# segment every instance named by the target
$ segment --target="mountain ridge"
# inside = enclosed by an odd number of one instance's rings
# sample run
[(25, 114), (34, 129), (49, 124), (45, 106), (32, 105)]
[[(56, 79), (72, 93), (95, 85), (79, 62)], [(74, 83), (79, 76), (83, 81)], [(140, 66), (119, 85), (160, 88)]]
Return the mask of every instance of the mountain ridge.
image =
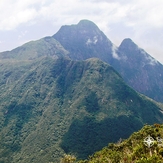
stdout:
[(156, 60), (147, 53), (137, 45), (129, 38), (123, 40), (119, 47), (116, 47), (94, 23), (88, 20), (82, 20), (77, 24), (62, 26), (57, 33), (50, 37), (46, 37), (37, 41), (28, 43), (15, 49), (11, 51), (5, 52), (0, 53), (0, 57), (1, 61), (13, 59), (14, 61), (19, 60), (31, 60), (36, 59), (44, 56), (63, 57), (69, 58), (73, 60), (83, 60), (94, 57), (98, 58), (114, 67), (115, 70), (119, 72), (124, 79), (127, 84), (137, 91), (159, 102), (163, 102), (163, 65)]
[(0, 161), (6, 163), (10, 162), (15, 163), (29, 163), (33, 161), (36, 163), (53, 162), (57, 162), (64, 153), (76, 153), (78, 158), (84, 159), (91, 154), (105, 146), (110, 142), (116, 142), (120, 137), (127, 138), (133, 132), (141, 128), (144, 123), (148, 123), (163, 122), (162, 115), (162, 107), (155, 104), (144, 96), (139, 94), (125, 84), (121, 77), (111, 66), (96, 58), (90, 59), (83, 61), (73, 61), (69, 59), (61, 58), (56, 59), (51, 56), (47, 56), (30, 62), (18, 64), (4, 63), (0, 72), (1, 77), (0, 82), (0, 90), (1, 94), (0, 103), (0, 115), (1, 120), (0, 129)]
[(22, 45), (22, 46), (16, 48), (10, 51), (1, 52), (0, 55), (0, 59), (2, 60), (7, 59), (5, 60), (10, 59), (17, 60), (32, 60), (36, 59), (40, 57), (49, 56), (53, 56), (54, 58), (61, 57), (66, 57), (68, 58), (67, 54), (69, 53), (62, 47), (62, 46), (59, 42), (52, 37), (45, 37), (36, 41), (31, 41)]
[[(60, 31), (51, 37), (46, 37), (37, 41), (28, 43), (9, 52), (0, 53), (0, 117), (0, 162), (7, 163), (28, 163), (33, 162), (37, 163), (52, 162), (58, 162), (64, 153), (75, 153), (78, 159), (85, 159), (90, 155), (99, 150), (111, 142), (117, 142), (120, 138), (125, 139), (132, 133), (138, 130), (145, 124), (163, 123), (163, 105), (162, 105), (132, 89), (135, 85), (142, 89), (147, 90), (161, 101), (160, 93), (162, 93), (160, 87), (162, 83), (162, 65), (158, 62), (152, 64), (151, 59), (148, 54), (136, 45), (130, 38), (123, 41), (120, 47), (115, 46), (94, 23), (84, 20), (75, 25), (61, 27)], [(127, 80), (130, 86), (126, 85)]]
[[(118, 71), (127, 83), (133, 88), (139, 92), (144, 94), (160, 102), (163, 102), (163, 73), (162, 75), (163, 69), (163, 65), (157, 61), (142, 49), (137, 46), (132, 40), (128, 38), (123, 40), (120, 46), (116, 47), (105, 35), (100, 29), (93, 25), (93, 22), (87, 21), (87, 27), (90, 22), (90, 26), (94, 28), (90, 30), (83, 25), (84, 29), (79, 27), (79, 24), (73, 25), (72, 29), (74, 33), (71, 33), (71, 26), (68, 26), (64, 33), (64, 37), (59, 33), (63, 33), (59, 30), (53, 37), (57, 40), (70, 52), (69, 57), (74, 60), (84, 60), (90, 57), (97, 57), (105, 62), (109, 63), (112, 66)], [(87, 35), (83, 34), (83, 32), (87, 31)], [(91, 31), (96, 31), (95, 33)], [(85, 44), (88, 43), (88, 46)]]

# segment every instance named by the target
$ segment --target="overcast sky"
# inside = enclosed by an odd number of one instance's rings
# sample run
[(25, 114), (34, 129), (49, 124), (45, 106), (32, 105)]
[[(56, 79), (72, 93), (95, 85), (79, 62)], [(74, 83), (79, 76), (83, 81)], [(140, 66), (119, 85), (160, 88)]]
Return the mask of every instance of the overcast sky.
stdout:
[(0, 0), (0, 52), (7, 50), (10, 50), (27, 42), (31, 40), (36, 40), (46, 36), (50, 36), (56, 33), (62, 25), (67, 25), (76, 24), (82, 19), (87, 19), (93, 21), (107, 36), (117, 47), (124, 38), (131, 38), (138, 46), (142, 48), (159, 61), (163, 64), (163, 0)]

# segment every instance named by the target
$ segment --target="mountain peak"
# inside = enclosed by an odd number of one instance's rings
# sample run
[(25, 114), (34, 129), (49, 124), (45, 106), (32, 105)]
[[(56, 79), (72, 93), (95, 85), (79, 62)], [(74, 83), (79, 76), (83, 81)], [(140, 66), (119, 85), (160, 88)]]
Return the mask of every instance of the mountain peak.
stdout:
[[(87, 20), (81, 20), (78, 24), (74, 25), (64, 26), (54, 35), (53, 36), (66, 50), (70, 52), (69, 55), (70, 58), (76, 60), (83, 60), (94, 57), (99, 58), (104, 61), (110, 60), (108, 59), (111, 55), (112, 51), (112, 43), (98, 27), (96, 24), (91, 21)], [(103, 55), (100, 54), (102, 53)]]
[(130, 38), (126, 38), (121, 42), (133, 42)]
[(96, 24), (89, 20), (83, 19), (84, 20), (80, 20), (78, 24), (69, 25), (65, 25), (61, 27), (59, 31), (54, 35), (53, 36), (53, 37), (62, 36), (60, 35), (64, 35), (68, 36), (67, 35), (75, 32), (76, 34), (76, 32), (81, 33), (83, 33), (83, 31), (87, 33), (92, 32), (94, 31), (99, 32), (100, 30)]
[(129, 48), (134, 49), (139, 47), (129, 38), (127, 38), (123, 40), (119, 47), (121, 49), (125, 48)]
[(77, 25), (80, 27), (89, 28), (93, 29), (91, 28), (98, 28), (96, 24), (93, 22), (89, 20), (85, 19), (81, 20)]

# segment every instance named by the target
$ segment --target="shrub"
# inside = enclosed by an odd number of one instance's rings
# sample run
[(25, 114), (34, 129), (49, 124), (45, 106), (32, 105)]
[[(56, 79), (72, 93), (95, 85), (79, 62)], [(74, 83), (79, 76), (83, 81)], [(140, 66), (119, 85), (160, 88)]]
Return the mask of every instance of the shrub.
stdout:
[(68, 154), (65, 154), (63, 158), (61, 158), (61, 162), (59, 163), (74, 163), (76, 161), (76, 157), (72, 155)]

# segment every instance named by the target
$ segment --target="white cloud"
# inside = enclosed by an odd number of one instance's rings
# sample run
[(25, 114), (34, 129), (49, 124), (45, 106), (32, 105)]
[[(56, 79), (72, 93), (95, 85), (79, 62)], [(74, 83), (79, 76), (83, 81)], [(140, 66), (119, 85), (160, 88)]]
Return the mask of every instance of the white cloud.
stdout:
[(58, 1), (54, 0), (55, 1), (43, 0), (22, 0), (24, 1), (18, 0), (1, 0), (0, 7), (0, 29), (11, 29), (16, 27), (20, 24), (28, 22), (34, 20), (37, 22), (37, 18), (50, 19), (59, 21), (60, 20), (64, 22), (68, 22), (68, 20), (74, 21), (78, 19), (87, 18), (91, 18), (99, 23), (99, 24), (104, 21), (108, 24), (119, 22), (123, 22), (127, 26), (138, 27), (146, 25), (146, 28), (150, 27), (163, 27), (163, 9), (162, 11), (163, 1), (161, 0), (154, 0), (156, 1), (150, 0), (146, 1), (138, 0), (132, 0), (128, 1), (120, 0), (115, 1), (111, 0), (101, 0), (103, 1), (95, 0), (83, 0), (85, 1), (77, 0), (70, 0), (66, 1), (62, 0)]
[(144, 56), (148, 62), (148, 64), (153, 65), (153, 66), (158, 64), (157, 60), (147, 54), (143, 49), (139, 48), (140, 51)]
[(95, 44), (98, 42), (98, 37), (96, 36), (95, 35), (92, 39), (90, 38), (87, 40), (86, 45)]
[(35, 10), (33, 9), (27, 9), (23, 11), (20, 11), (17, 13), (8, 17), (9, 18), (4, 18), (0, 23), (1, 24), (0, 27), (1, 30), (11, 30), (15, 28), (23, 23), (27, 23), (29, 21), (37, 14)]
[(26, 29), (25, 31), (21, 31), (18, 37), (19, 40), (25, 36), (28, 32)]
[(136, 27), (141, 27), (139, 26), (146, 28), (154, 28), (163, 27), (163, 11), (162, 9), (163, 5), (163, 1), (161, 0), (154, 0), (156, 1), (151, 0), (145, 1), (147, 0), (141, 1), (143, 0), (138, 0), (134, 3), (131, 3), (130, 5), (130, 9), (127, 14), (126, 20), (126, 24), (132, 24)]
[(112, 48), (112, 52), (113, 58), (118, 59), (116, 60), (120, 60), (120, 58), (117, 53), (117, 48), (113, 43)]
[(23, 23), (27, 23), (31, 20), (36, 17), (37, 13), (36, 9), (31, 5), (34, 5), (33, 1), (29, 0), (30, 1), (24, 0), (22, 1), (18, 0), (12, 1), (14, 0), (2, 0), (0, 4), (0, 30), (10, 30), (14, 29)]
[[(162, 44), (163, 40), (163, 36), (161, 36), (163, 29), (163, 0), (65, 0), (25, 0), (0, 0), (0, 31), (2, 32), (8, 30), (12, 31), (17, 30), (21, 27), (25, 27), (20, 31), (19, 36), (21, 36), (21, 31), (29, 31), (28, 36), (28, 40), (31, 32), (31, 37), (36, 38), (34, 36), (38, 27), (42, 28), (40, 31), (40, 35), (38, 34), (40, 38), (44, 36), (44, 33), (48, 33), (47, 24), (53, 28), (53, 35), (61, 25), (70, 24), (74, 24), (78, 23), (82, 19), (87, 19), (91, 20), (96, 23), (99, 27), (108, 37), (111, 41), (117, 45), (126, 37), (129, 37), (139, 44), (139, 46), (148, 50), (153, 53), (154, 57), (161, 59), (161, 54), (163, 54)], [(154, 51), (156, 44), (158, 48)], [(30, 25), (30, 30), (28, 29)], [(25, 38), (27, 35), (24, 35)]]

